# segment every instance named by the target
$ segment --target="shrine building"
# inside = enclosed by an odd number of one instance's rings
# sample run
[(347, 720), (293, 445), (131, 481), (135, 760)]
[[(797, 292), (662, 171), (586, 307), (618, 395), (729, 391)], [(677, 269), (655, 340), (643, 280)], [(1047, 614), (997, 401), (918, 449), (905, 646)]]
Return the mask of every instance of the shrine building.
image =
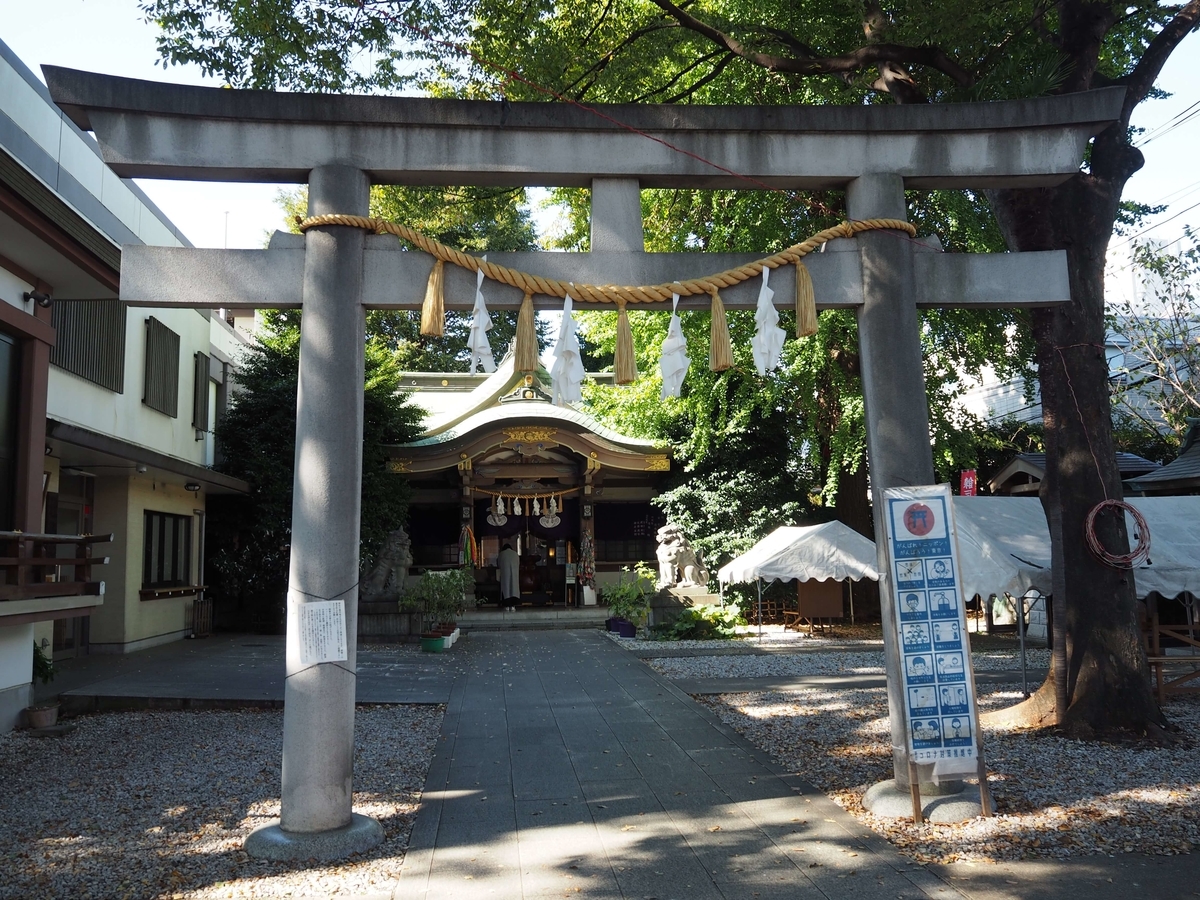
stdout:
[[(593, 540), (597, 584), (617, 579), (622, 567), (655, 561), (656, 531), (666, 520), (652, 503), (671, 465), (671, 448), (617, 433), (580, 410), (551, 404), (544, 375), (515, 372), (511, 352), (491, 375), (456, 373), (407, 373), (402, 382), (413, 394), (413, 402), (427, 411), (426, 430), (417, 441), (390, 447), (389, 470), (408, 479), (413, 489), (408, 525), (415, 569), (448, 568), (462, 564), (468, 540), (476, 563), (477, 597), (486, 604), (501, 604), (495, 557), (508, 540), (521, 555), (521, 599), (523, 605), (581, 605), (586, 602), (573, 576), (585, 534)], [(605, 374), (588, 374), (594, 379), (612, 378)]]

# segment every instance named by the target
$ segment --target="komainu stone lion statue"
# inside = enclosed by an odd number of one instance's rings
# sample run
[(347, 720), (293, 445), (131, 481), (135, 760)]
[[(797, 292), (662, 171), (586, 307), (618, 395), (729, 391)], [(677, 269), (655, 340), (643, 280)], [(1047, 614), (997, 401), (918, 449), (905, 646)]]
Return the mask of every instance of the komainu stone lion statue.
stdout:
[(400, 528), (389, 533), (378, 556), (374, 567), (368, 577), (360, 585), (360, 600), (368, 602), (384, 601), (396, 598), (402, 590), (413, 560), (411, 552), (411, 541), (404, 528)]
[(709, 575), (700, 552), (691, 547), (680, 526), (673, 523), (669, 523), (658, 530), (656, 537), (659, 543), (656, 553), (659, 564), (659, 577), (657, 587), (660, 589), (673, 586), (686, 587), (707, 586)]

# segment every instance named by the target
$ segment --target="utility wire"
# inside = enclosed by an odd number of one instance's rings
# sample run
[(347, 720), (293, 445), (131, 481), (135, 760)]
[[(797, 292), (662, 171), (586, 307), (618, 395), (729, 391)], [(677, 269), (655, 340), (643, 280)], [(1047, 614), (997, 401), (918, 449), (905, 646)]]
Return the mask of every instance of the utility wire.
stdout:
[(1197, 101), (1164, 123), (1150, 130), (1139, 138), (1134, 146), (1142, 146), (1165, 135), (1188, 121), (1200, 113), (1200, 101)]

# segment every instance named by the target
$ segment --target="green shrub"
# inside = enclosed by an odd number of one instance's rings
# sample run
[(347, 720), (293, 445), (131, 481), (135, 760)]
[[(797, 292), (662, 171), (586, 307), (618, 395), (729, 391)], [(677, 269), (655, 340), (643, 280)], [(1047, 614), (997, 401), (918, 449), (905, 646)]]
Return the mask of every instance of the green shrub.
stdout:
[(660, 640), (716, 640), (736, 637), (736, 626), (745, 623), (736, 606), (728, 606), (724, 608), (708, 607), (693, 607), (684, 609), (673, 623), (656, 628), (654, 637)]
[(453, 620), (462, 611), (466, 593), (474, 589), (475, 583), (472, 570), (465, 568), (446, 570), (428, 570), (422, 574), (417, 584), (402, 594), (399, 603), (400, 609), (406, 611), (420, 611), (432, 622)]
[(40, 680), (43, 685), (54, 679), (55, 672), (52, 660), (42, 649), (38, 643), (34, 640), (33, 645), (33, 661), (32, 672), (34, 680)]
[(645, 619), (649, 613), (648, 588), (653, 585), (653, 572), (644, 564), (639, 564), (635, 571), (625, 566), (617, 583), (601, 586), (600, 593), (612, 616), (623, 618), (639, 626)]

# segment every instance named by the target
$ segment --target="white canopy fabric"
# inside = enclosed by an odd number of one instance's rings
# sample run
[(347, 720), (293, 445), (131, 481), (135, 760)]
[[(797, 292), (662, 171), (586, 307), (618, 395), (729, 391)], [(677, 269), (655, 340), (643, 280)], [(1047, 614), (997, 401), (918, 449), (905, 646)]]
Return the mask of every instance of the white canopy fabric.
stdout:
[(879, 579), (875, 543), (841, 523), (836, 521), (814, 526), (778, 528), (746, 552), (721, 568), (717, 579), (722, 583), (750, 582), (760, 578), (767, 581), (812, 580)]
[[(962, 588), (965, 597), (1007, 593), (1018, 597), (1031, 588), (1045, 594), (1051, 593), (1050, 537), (1040, 500), (1033, 498), (991, 497), (955, 497)], [(1145, 517), (1151, 536), (1150, 561), (1133, 570), (1139, 598), (1155, 591), (1170, 598), (1186, 591), (1200, 596), (1200, 497), (1139, 497), (1127, 499)], [(1135, 541), (1132, 518), (1126, 516), (1131, 542)]]
[(1050, 544), (1049, 533), (1040, 501), (1035, 498), (954, 496), (954, 507), (958, 541), (961, 589), (965, 598), (1005, 594), (1020, 597), (1032, 588), (1046, 595), (1051, 591)]
[[(1127, 498), (1129, 502), (1141, 512), (1149, 528), (1151, 539), (1149, 563), (1138, 567), (1134, 573), (1139, 598), (1155, 591), (1169, 598), (1186, 591), (1200, 597), (1200, 496), (1181, 497), (1147, 497)], [(1131, 542), (1135, 533), (1131, 518), (1127, 515), (1126, 520)]]

